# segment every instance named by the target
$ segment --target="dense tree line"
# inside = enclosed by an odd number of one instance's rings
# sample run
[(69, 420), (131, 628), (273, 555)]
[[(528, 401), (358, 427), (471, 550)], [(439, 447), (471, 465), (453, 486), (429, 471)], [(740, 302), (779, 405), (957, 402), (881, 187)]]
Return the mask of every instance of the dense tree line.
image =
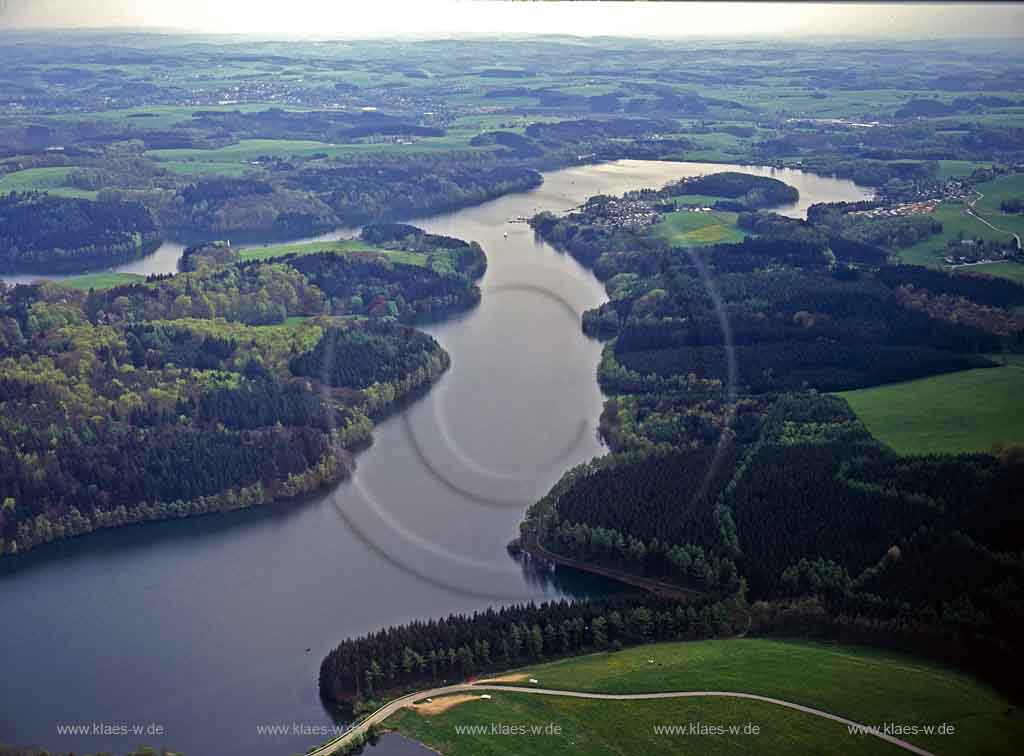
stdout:
[(304, 168), (288, 181), (296, 187), (314, 193), (335, 215), (338, 225), (353, 225), (376, 221), (427, 215), (461, 208), (512, 192), (534, 188), (542, 183), (542, 176), (534, 170), (516, 166), (477, 165), (459, 160), (434, 161), (422, 156), (410, 156), (400, 162), (393, 162)]
[(973, 276), (931, 269), (920, 266), (906, 265), (891, 265), (878, 271), (878, 279), (887, 286), (894, 287), (910, 286), (937, 294), (947, 294), (966, 298), (980, 304), (998, 307), (1011, 308), (1024, 304), (1024, 285), (1018, 282), (1002, 278)]
[(727, 391), (692, 391), (635, 394), (615, 396), (606, 401), (599, 424), (601, 434), (613, 451), (628, 451), (676, 449), (698, 449), (718, 445), (725, 435), (742, 443), (751, 443), (757, 436), (766, 399), (751, 396), (729, 397)]
[(344, 701), (359, 698), (373, 699), (399, 689), (465, 679), (473, 675), (589, 651), (607, 649), (660, 640), (694, 639), (733, 634), (736, 616), (727, 602), (695, 602), (686, 606), (644, 595), (628, 595), (614, 598), (513, 605), (466, 615), (455, 615), (386, 628), (359, 638), (345, 640), (327, 655), (321, 664), (319, 681), (321, 696), (328, 701)]
[[(719, 283), (730, 331), (723, 331), (717, 311), (690, 293), (701, 284), (678, 273), (669, 278), (653, 313), (649, 304), (639, 313), (634, 311), (645, 297), (619, 299), (602, 311), (614, 313), (618, 335), (611, 348), (617, 363), (628, 371), (665, 378), (680, 374), (727, 381), (730, 354), (736, 363), (739, 384), (756, 393), (814, 387), (831, 391), (900, 380), (941, 372), (994, 364), (979, 354), (1000, 350), (1006, 342), (998, 336), (969, 326), (931, 318), (926, 313), (908, 310), (894, 291), (869, 279), (848, 280), (825, 271), (797, 269), (786, 271), (739, 273), (724, 276)], [(606, 376), (606, 388), (614, 388), (612, 376)]]
[(447, 366), (447, 360), (441, 357), (443, 351), (432, 337), (422, 332), (403, 326), (384, 323), (369, 323), (360, 327), (327, 329), (321, 339), (311, 351), (293, 358), (289, 365), (291, 373), (312, 377), (330, 386), (341, 387), (367, 388), (375, 383), (387, 383), (426, 370), (433, 378)]
[(466, 309), (480, 302), (480, 291), (467, 275), (443, 270), (439, 272), (429, 267), (392, 262), (373, 255), (365, 256), (320, 253), (284, 258), (281, 262), (298, 271), (326, 297), (329, 312), (338, 315), (363, 315), (376, 318), (393, 317), (405, 322), (412, 322), (435, 319), (456, 311)]
[(203, 178), (184, 187), (179, 194), (186, 205), (197, 205), (203, 203), (212, 203), (225, 200), (241, 195), (264, 195), (273, 193), (273, 188), (267, 181), (253, 178), (235, 178), (223, 176), (212, 176)]
[(540, 531), (541, 545), (549, 551), (590, 564), (597, 564), (669, 582), (689, 590), (712, 592), (731, 595), (741, 586), (735, 562), (729, 557), (707, 552), (702, 546), (689, 542), (675, 543), (654, 538), (648, 541), (611, 528), (561, 521)]
[[(736, 360), (739, 384), (755, 392), (798, 390), (809, 386), (831, 392), (919, 378), (937, 373), (981, 367), (994, 367), (996, 363), (984, 357), (925, 347), (892, 346), (883, 344), (848, 345), (822, 341), (777, 341), (766, 344), (742, 344), (734, 346), (685, 347), (627, 352), (616, 351), (616, 358), (626, 370), (650, 376), (655, 379), (689, 374), (726, 381), (730, 357)], [(615, 380), (609, 376), (602, 384), (611, 386)]]
[(758, 234), (778, 239), (793, 239), (812, 240), (828, 245), (838, 259), (881, 266), (892, 251), (910, 246), (942, 231), (942, 224), (927, 214), (879, 218), (862, 216), (850, 212), (864, 203), (840, 204), (814, 206), (815, 213), (809, 213), (809, 221), (789, 218), (770, 213), (741, 213), (737, 222), (740, 227)]
[(326, 306), (324, 294), (299, 271), (283, 264), (242, 263), (207, 271), (154, 278), (146, 283), (121, 285), (108, 289), (90, 292), (83, 308), (93, 323), (112, 323), (145, 320), (195, 318), (218, 318), (255, 325), (282, 323), (290, 316), (323, 314)]
[(185, 248), (178, 263), (179, 270), (186, 272), (195, 272), (203, 265), (224, 265), (239, 261), (239, 253), (226, 241), (213, 242), (191, 245)]
[(162, 227), (186, 234), (207, 236), (257, 232), (263, 235), (284, 238), (329, 231), (343, 223), (330, 206), (310, 192), (285, 186), (282, 182), (259, 178), (208, 177), (184, 186), (176, 193), (165, 192), (148, 197)]
[(106, 266), (140, 257), (154, 250), (160, 238), (153, 218), (144, 206), (135, 202), (66, 198), (37, 193), (12, 193), (0, 196), (0, 271), (71, 272)]
[(862, 216), (845, 215), (838, 232), (845, 238), (870, 245), (894, 250), (909, 247), (934, 235), (942, 232), (942, 224), (930, 216), (924, 215), (913, 215), (888, 218), (866, 218)]
[(588, 473), (577, 478), (571, 488), (558, 497), (558, 513), (562, 521), (570, 523), (585, 523), (628, 534), (645, 542), (660, 540), (671, 544), (714, 541), (718, 534), (718, 525), (712, 516), (712, 506), (731, 476), (736, 460), (736, 449), (729, 449), (716, 458), (721, 453), (714, 446), (692, 451), (680, 450), (614, 455)]

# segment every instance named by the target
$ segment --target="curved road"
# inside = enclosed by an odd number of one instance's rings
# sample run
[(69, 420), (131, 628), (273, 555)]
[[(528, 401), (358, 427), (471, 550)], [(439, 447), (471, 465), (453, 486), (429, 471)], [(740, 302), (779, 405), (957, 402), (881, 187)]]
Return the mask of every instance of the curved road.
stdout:
[(993, 230), (1002, 233), (1012, 236), (1016, 241), (1018, 250), (1024, 250), (1024, 247), (1022, 247), (1021, 238), (1018, 234), (1004, 229), (998, 228), (982, 216), (974, 209), (977, 202), (984, 198), (984, 194), (977, 190), (975, 190), (977, 197), (969, 203), (966, 210), (968, 214)]
[[(864, 728), (863, 724), (822, 710), (783, 700), (749, 693), (722, 691), (686, 691), (624, 694), (595, 693), (506, 685), (488, 684), (484, 682), (456, 684), (415, 692), (390, 701), (342, 735), (317, 749), (308, 752), (307, 756), (329, 756), (358, 734), (365, 733), (372, 725), (381, 723), (401, 709), (423, 699), (458, 693), (477, 691), (497, 691), (588, 699), (628, 701), (684, 698), (717, 697), (752, 700), (776, 705), (837, 722), (846, 726)], [(936, 756), (932, 752), (877, 730), (864, 729), (864, 733), (878, 738), (919, 756)]]

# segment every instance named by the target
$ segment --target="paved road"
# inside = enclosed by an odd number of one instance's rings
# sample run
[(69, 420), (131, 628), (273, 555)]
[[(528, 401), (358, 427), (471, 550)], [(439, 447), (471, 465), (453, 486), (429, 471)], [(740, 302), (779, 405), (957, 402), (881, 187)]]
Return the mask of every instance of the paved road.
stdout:
[[(365, 733), (374, 724), (379, 724), (402, 708), (425, 698), (433, 698), (450, 694), (483, 691), (498, 691), (589, 699), (626, 701), (713, 697), (751, 700), (783, 707), (826, 719), (851, 727), (865, 727), (860, 723), (822, 710), (783, 700), (749, 693), (722, 691), (690, 691), (623, 694), (593, 693), (519, 686), (488, 684), (484, 682), (450, 685), (412, 693), (389, 702), (360, 722), (357, 726), (332, 741), (309, 753), (308, 756), (329, 756), (359, 733)], [(919, 756), (936, 756), (932, 752), (882, 732), (866, 730), (864, 734), (878, 738)]]
[(995, 231), (1013, 236), (1016, 241), (1018, 250), (1024, 250), (1024, 247), (1021, 246), (1021, 238), (1018, 234), (1004, 229), (998, 228), (975, 211), (975, 206), (978, 201), (984, 198), (984, 195), (975, 189), (977, 196), (974, 200), (970, 202), (967, 208), (967, 213), (988, 227)]

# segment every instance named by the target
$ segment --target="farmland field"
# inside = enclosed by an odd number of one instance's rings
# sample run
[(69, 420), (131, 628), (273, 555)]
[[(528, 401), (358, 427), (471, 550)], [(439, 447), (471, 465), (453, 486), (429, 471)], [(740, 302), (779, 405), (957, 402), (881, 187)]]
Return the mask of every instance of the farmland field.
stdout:
[(676, 246), (698, 246), (711, 244), (736, 242), (744, 239), (745, 233), (736, 227), (736, 213), (720, 211), (702, 213), (690, 211), (679, 211), (665, 216), (664, 220), (652, 227), (652, 233)]
[(1006, 367), (977, 369), (928, 377), (917, 380), (840, 393), (874, 435), (900, 454), (990, 452), (996, 443), (1024, 443), (1024, 397), (1020, 390), (1024, 377), (1024, 368), (1012, 363)]

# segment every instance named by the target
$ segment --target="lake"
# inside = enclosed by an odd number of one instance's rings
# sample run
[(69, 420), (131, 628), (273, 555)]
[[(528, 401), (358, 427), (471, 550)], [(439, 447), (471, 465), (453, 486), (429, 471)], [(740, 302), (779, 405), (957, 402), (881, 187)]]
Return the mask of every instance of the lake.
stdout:
[[(528, 573), (505, 552), (526, 507), (549, 489), (567, 469), (604, 452), (595, 429), (603, 401), (595, 377), (601, 344), (581, 334), (580, 315), (605, 300), (602, 285), (576, 262), (537, 239), (527, 224), (508, 221), (543, 210), (564, 212), (597, 193), (616, 194), (702, 173), (731, 170), (774, 176), (800, 189), (800, 202), (778, 211), (800, 218), (812, 202), (862, 200), (870, 194), (850, 182), (788, 170), (695, 163), (624, 161), (548, 172), (542, 187), (452, 213), (408, 221), (431, 231), (480, 242), (490, 259), (481, 304), (469, 313), (426, 328), (452, 355), (452, 367), (430, 392), (378, 424), (373, 446), (358, 455), (356, 475), (330, 492), (257, 510), (123, 528), (47, 546), (18, 558), (0, 560), (0, 614), (4, 619), (3, 673), (0, 678), (0, 741), (62, 750), (123, 752), (138, 745), (167, 746), (191, 756), (284, 756), (328, 739), (300, 733), (337, 724), (317, 696), (320, 659), (343, 638), (416, 618), (477, 610), (501, 602), (593, 595), (617, 589), (603, 580), (568, 570)], [(171, 272), (181, 245), (167, 243), (153, 257), (130, 264), (133, 273)], [(67, 726), (84, 728), (89, 734), (61, 734)], [(139, 736), (108, 729), (143, 727)], [(112, 734), (91, 734), (97, 725)], [(370, 752), (387, 756), (387, 746)]]

